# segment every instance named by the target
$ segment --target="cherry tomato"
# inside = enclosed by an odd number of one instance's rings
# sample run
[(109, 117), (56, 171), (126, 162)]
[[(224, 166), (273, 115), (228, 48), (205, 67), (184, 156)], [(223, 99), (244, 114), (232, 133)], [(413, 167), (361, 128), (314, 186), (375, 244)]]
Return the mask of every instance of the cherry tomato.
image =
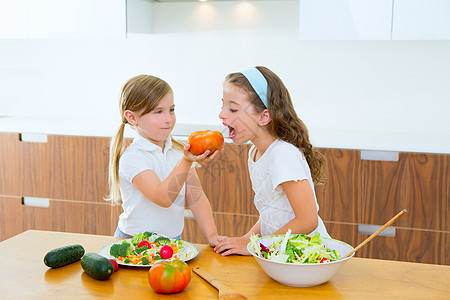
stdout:
[(116, 272), (118, 270), (119, 266), (117, 262), (115, 262), (117, 261), (113, 259), (109, 259), (113, 265), (114, 267), (114, 272)]
[(221, 148), (224, 142), (223, 135), (218, 131), (204, 130), (206, 131), (198, 131), (191, 133), (188, 139), (188, 144), (190, 144), (190, 148), (189, 150), (192, 154), (197, 155), (202, 155), (205, 151), (210, 150), (210, 154)]
[(330, 261), (326, 258), (322, 258), (319, 263), (325, 263)]
[(147, 241), (144, 240), (142, 241), (138, 244), (138, 248), (140, 248), (144, 246), (145, 246), (149, 247), (147, 248), (150, 249), (150, 243)]
[(178, 260), (172, 261), (162, 261), (155, 264), (150, 268), (148, 275), (149, 284), (156, 292), (165, 294), (174, 293), (184, 290), (190, 282), (191, 278), (191, 272), (188, 266), (185, 262)]
[(170, 259), (173, 255), (173, 250), (171, 246), (167, 245), (164, 245), (160, 250), (160, 255), (162, 259)]

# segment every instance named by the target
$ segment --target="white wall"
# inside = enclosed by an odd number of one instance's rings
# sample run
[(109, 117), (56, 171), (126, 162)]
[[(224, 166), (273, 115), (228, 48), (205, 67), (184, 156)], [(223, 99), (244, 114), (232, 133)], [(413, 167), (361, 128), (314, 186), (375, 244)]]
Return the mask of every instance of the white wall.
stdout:
[(196, 3), (155, 3), (152, 8), (154, 33), (149, 35), (131, 35), (125, 40), (0, 40), (0, 115), (105, 120), (119, 120), (117, 102), (121, 85), (132, 76), (144, 73), (159, 76), (169, 82), (174, 89), (178, 123), (221, 124), (218, 115), (221, 104), (221, 87), (224, 77), (229, 73), (260, 65), (268, 66), (281, 77), (290, 91), (299, 115), (311, 129), (352, 130), (409, 133), (448, 133), (450, 128), (450, 41), (299, 41), (298, 36), (298, 1), (260, 1), (245, 3), (248, 9), (243, 9), (243, 1), (228, 2)]

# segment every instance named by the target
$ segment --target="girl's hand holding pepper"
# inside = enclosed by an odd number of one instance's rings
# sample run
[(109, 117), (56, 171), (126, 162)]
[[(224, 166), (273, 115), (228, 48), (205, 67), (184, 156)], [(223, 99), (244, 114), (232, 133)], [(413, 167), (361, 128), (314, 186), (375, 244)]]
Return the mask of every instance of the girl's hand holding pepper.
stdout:
[(203, 154), (195, 156), (195, 155), (190, 152), (189, 153), (190, 145), (186, 144), (183, 150), (184, 150), (184, 158), (190, 162), (199, 162), (197, 163), (204, 162), (209, 162), (215, 159), (219, 154), (219, 153), (223, 151), (223, 147), (222, 149), (216, 151), (210, 155), (210, 151), (208, 150), (203, 153)]

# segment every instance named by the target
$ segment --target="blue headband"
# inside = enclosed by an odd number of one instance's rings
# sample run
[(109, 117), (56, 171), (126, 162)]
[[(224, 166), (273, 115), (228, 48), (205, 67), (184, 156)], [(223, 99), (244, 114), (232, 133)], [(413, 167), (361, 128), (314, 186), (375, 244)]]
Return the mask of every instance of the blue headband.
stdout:
[(256, 68), (252, 68), (242, 71), (241, 73), (247, 78), (254, 90), (257, 94), (265, 106), (267, 108), (268, 108), (267, 101), (267, 89), (268, 85), (266, 80), (265, 78), (260, 71)]

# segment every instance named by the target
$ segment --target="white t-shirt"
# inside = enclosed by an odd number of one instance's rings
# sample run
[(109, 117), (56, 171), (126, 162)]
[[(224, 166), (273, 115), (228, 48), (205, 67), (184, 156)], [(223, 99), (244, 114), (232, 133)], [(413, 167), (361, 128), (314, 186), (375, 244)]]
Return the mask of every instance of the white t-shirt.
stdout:
[[(296, 147), (290, 143), (277, 139), (269, 147), (259, 159), (255, 162), (253, 158), (255, 148), (254, 144), (249, 150), (248, 167), (253, 190), (255, 191), (254, 203), (260, 214), (259, 219), (262, 236), (269, 235), (282, 227), (294, 218), (295, 214), (283, 189), (281, 183), (289, 181), (299, 181), (307, 179), (313, 192), (316, 203), (317, 211), (319, 210), (309, 166), (302, 152)], [(321, 237), (329, 237), (322, 220), (318, 216), (318, 227), (313, 231), (320, 233)]]
[(152, 170), (158, 177), (162, 181), (167, 178), (183, 155), (181, 151), (173, 149), (170, 137), (166, 140), (164, 154), (161, 148), (138, 134), (137, 134), (130, 146), (126, 148), (119, 161), (119, 175), (123, 212), (119, 217), (118, 227), (124, 233), (131, 235), (147, 231), (162, 234), (172, 238), (182, 234), (184, 223), (185, 187), (184, 185), (173, 204), (167, 208), (162, 207), (145, 198), (132, 183), (133, 178), (138, 174), (146, 170)]

